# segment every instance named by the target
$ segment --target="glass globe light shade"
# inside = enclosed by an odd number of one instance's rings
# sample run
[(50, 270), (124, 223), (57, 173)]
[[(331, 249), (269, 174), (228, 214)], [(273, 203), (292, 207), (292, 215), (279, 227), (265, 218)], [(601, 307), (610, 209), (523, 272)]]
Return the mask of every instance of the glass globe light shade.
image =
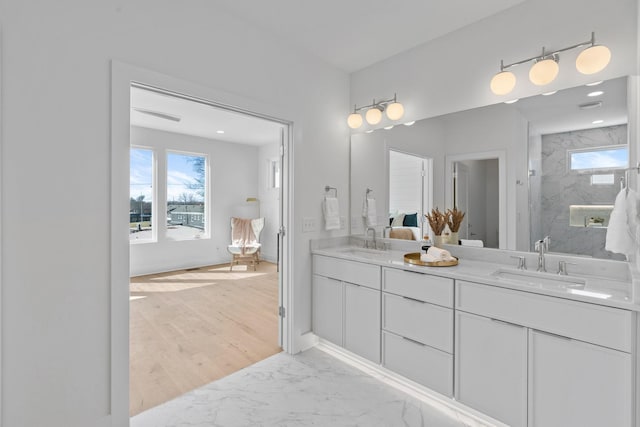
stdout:
[(516, 77), (512, 72), (508, 71), (503, 71), (496, 74), (492, 79), (490, 85), (491, 90), (494, 94), (499, 95), (505, 95), (511, 92), (515, 86), (516, 82)]
[(351, 129), (355, 129), (359, 128), (362, 124), (363, 120), (362, 116), (358, 113), (353, 113), (348, 116), (348, 120), (347, 121), (348, 125)]
[(366, 113), (365, 117), (367, 122), (372, 125), (376, 125), (377, 124), (381, 121), (382, 117), (382, 112), (377, 108), (370, 108)]
[(396, 102), (389, 104), (386, 108), (386, 113), (387, 117), (391, 120), (399, 120), (404, 114), (404, 108), (402, 104), (397, 102)]
[(610, 61), (611, 57), (611, 52), (606, 46), (600, 45), (594, 45), (582, 51), (578, 56), (576, 60), (576, 68), (580, 73), (588, 75), (596, 73), (604, 69)]
[(535, 63), (531, 68), (529, 72), (529, 77), (532, 83), (539, 86), (545, 85), (551, 83), (557, 76), (559, 71), (559, 67), (556, 61), (552, 59), (545, 59)]

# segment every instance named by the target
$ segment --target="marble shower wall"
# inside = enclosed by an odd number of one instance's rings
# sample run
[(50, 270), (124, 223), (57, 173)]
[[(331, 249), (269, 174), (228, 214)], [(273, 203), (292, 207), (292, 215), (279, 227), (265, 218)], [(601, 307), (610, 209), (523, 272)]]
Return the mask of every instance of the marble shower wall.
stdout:
[[(568, 151), (571, 150), (627, 144), (627, 125), (619, 125), (608, 127), (574, 131), (563, 133), (543, 135), (541, 147), (541, 169), (540, 220), (541, 236), (531, 236), (533, 241), (547, 235), (551, 236), (550, 251), (612, 259), (625, 259), (622, 255), (610, 253), (604, 249), (606, 233), (606, 228), (578, 227), (569, 227), (569, 205), (612, 205), (620, 188), (620, 177), (624, 177), (624, 171), (603, 170), (595, 172), (578, 172), (569, 170)], [(607, 173), (615, 175), (614, 185), (591, 185), (591, 175)]]

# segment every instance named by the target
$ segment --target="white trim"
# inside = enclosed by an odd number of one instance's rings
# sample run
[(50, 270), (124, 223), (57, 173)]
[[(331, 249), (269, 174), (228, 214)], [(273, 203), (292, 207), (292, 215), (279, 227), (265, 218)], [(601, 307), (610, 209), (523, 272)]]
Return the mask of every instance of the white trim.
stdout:
[[(282, 302), (286, 312), (283, 327), (283, 350), (289, 353), (295, 353), (293, 330), (294, 312), (292, 305), (293, 298), (291, 254), (294, 253), (291, 222), (293, 215), (293, 204), (291, 198), (293, 194), (293, 122), (261, 114), (254, 111), (275, 111), (276, 115), (285, 116), (278, 108), (207, 87), (199, 86), (183, 80), (114, 60), (111, 64), (111, 176), (110, 243), (110, 324), (111, 328), (110, 403), (111, 426), (116, 427), (129, 426), (129, 251), (128, 218), (121, 212), (128, 212), (129, 190), (129, 163), (130, 133), (129, 119), (130, 107), (130, 87), (132, 83), (140, 83), (190, 97), (201, 102), (280, 123), (284, 126), (287, 133), (285, 140), (285, 155), (288, 167), (282, 171), (287, 174), (283, 192), (284, 203), (283, 222), (287, 230), (284, 241), (281, 275), (284, 281)], [(232, 107), (240, 104), (242, 108)]]
[(508, 427), (507, 425), (465, 405), (453, 399), (412, 381), (381, 366), (348, 351), (341, 347), (320, 338), (316, 348), (356, 368), (388, 385), (409, 395), (421, 401), (469, 427)]
[(508, 219), (507, 214), (507, 188), (506, 165), (506, 150), (495, 150), (483, 152), (445, 155), (445, 207), (453, 207), (452, 193), (453, 195), (453, 183), (452, 179), (453, 173), (453, 163), (457, 161), (494, 159), (498, 157), (499, 163), (499, 205), (498, 209), (499, 213), (499, 249), (508, 249), (508, 230), (511, 231), (507, 223)]
[[(4, 248), (4, 240), (2, 237), (2, 219), (3, 193), (4, 195), (3, 186), (2, 173), (4, 168), (0, 167), (0, 242), (2, 242), (0, 249), (0, 427), (2, 424), (2, 404), (4, 393), (2, 384), (4, 383), (2, 373), (2, 367), (3, 363), (2, 356), (2, 343), (3, 339), (2, 332), (2, 293), (2, 263)], [(2, 93), (3, 81), (3, 45), (2, 28), (0, 25), (0, 165), (2, 165), (3, 156), (2, 155), (3, 151), (4, 129), (3, 125), (4, 105)]]

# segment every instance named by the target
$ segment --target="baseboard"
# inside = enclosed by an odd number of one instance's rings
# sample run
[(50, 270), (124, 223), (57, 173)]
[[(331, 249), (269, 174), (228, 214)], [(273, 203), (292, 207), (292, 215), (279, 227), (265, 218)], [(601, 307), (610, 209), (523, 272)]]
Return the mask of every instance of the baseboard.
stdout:
[(381, 366), (348, 351), (341, 347), (320, 338), (315, 348), (319, 349), (385, 383), (420, 400), (470, 427), (509, 427), (509, 426), (455, 400), (427, 388)]

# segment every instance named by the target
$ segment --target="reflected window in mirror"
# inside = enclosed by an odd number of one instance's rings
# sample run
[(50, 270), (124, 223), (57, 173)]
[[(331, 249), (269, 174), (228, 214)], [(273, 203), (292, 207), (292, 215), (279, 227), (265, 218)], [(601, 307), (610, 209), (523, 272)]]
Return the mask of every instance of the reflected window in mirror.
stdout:
[(392, 228), (389, 237), (415, 240), (421, 240), (423, 236), (424, 213), (430, 210), (431, 166), (430, 159), (394, 150), (389, 150), (389, 224)]

